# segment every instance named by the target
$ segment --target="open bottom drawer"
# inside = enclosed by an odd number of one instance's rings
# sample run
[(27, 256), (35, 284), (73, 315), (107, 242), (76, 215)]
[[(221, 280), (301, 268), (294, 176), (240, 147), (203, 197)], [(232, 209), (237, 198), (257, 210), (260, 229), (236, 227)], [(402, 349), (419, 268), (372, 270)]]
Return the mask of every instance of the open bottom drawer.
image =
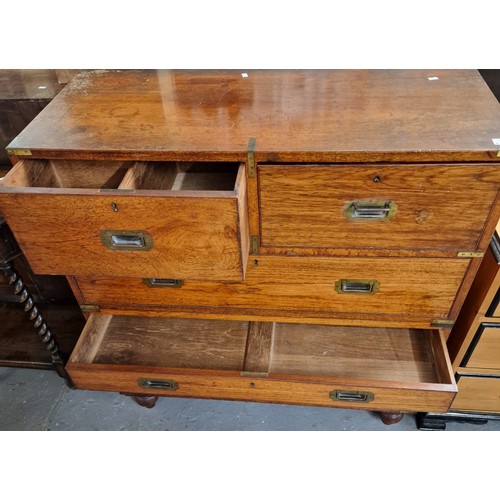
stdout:
[(66, 367), (77, 388), (121, 392), (133, 394), (239, 400), (366, 409), (381, 411), (447, 411), (456, 393), (443, 336), (439, 331), (429, 330), (341, 327), (268, 323), (117, 316), (92, 314)]

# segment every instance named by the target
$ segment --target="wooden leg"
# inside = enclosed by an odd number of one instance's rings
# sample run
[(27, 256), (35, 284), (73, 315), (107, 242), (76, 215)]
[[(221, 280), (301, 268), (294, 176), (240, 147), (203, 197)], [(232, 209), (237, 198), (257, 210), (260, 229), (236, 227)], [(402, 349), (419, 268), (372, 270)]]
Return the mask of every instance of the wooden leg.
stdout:
[(148, 396), (150, 395), (139, 396), (135, 395), (137, 396), (133, 396), (137, 403), (141, 406), (148, 408), (153, 408), (158, 400), (158, 396)]
[(387, 425), (390, 425), (395, 424), (399, 422), (403, 419), (404, 414), (402, 413), (379, 412), (380, 417), (383, 423)]

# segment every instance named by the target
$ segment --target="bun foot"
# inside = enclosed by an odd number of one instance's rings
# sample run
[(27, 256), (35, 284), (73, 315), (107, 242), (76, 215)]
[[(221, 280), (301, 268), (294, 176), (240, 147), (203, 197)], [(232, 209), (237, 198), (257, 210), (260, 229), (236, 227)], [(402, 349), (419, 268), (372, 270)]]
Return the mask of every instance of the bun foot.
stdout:
[(403, 419), (404, 414), (402, 413), (395, 413), (379, 412), (380, 417), (382, 422), (387, 425), (390, 425), (395, 424), (399, 422)]
[(158, 400), (158, 396), (133, 396), (137, 403), (141, 406), (148, 408), (153, 408)]

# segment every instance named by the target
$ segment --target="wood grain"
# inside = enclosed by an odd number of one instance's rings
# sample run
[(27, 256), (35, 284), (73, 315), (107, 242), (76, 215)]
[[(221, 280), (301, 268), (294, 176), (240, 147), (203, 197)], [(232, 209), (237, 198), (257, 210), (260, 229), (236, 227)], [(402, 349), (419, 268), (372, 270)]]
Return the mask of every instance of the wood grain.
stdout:
[(493, 378), (462, 375), (458, 382), (458, 394), (452, 405), (451, 410), (457, 410), (470, 411), (477, 412), (500, 413), (500, 376)]
[[(313, 312), (403, 315), (410, 321), (410, 316), (447, 317), (450, 308), (468, 265), (467, 259), (444, 259), (320, 258), (259, 257), (256, 266), (251, 259), (244, 283), (227, 283), (192, 281), (186, 280), (182, 288), (172, 289), (149, 288), (139, 279), (112, 279), (101, 277), (77, 277), (78, 282), (87, 303), (105, 306), (144, 305), (175, 306), (204, 308), (208, 307), (228, 309), (245, 309), (248, 315), (253, 309), (270, 310), (286, 315), (295, 312), (311, 317)], [(353, 294), (340, 294), (335, 291), (335, 282), (346, 278), (379, 280), (381, 289), (373, 295)]]
[(150, 366), (164, 366), (188, 368), (242, 370), (248, 327), (248, 322), (212, 321), (139, 317), (134, 319), (124, 316), (114, 316), (106, 327), (98, 353), (93, 357), (89, 355), (78, 358), (76, 362), (83, 361), (101, 364), (143, 365)]
[(83, 161), (73, 160), (69, 161), (61, 160), (52, 161), (34, 160), (22, 160), (16, 164), (4, 178), (3, 187), (16, 188), (42, 188), (113, 189), (117, 189), (131, 162), (115, 161)]
[[(93, 365), (72, 363), (66, 367), (78, 389), (101, 390), (174, 397), (187, 397), (232, 400), (345, 408), (375, 411), (396, 411), (413, 412), (422, 411), (447, 412), (456, 394), (456, 384), (405, 383), (401, 382), (358, 380), (344, 378), (299, 376), (289, 374), (283, 375), (271, 374), (267, 377), (242, 377), (239, 372), (208, 370), (191, 370), (153, 367), (149, 370), (145, 367), (113, 365)], [(328, 395), (334, 390), (372, 392), (375, 396), (373, 401), (364, 403), (333, 401)], [(177, 391), (164, 391), (139, 387), (138, 379), (162, 379), (175, 380), (179, 385)]]
[[(478, 270), (474, 280), (469, 290), (451, 333), (447, 343), (450, 356), (455, 367), (459, 366), (477, 329), (500, 286), (500, 267), (490, 247), (488, 248)], [(489, 318), (485, 318), (484, 321), (489, 321)]]
[[(261, 233), (261, 245), (267, 247), (292, 247), (297, 255), (302, 247), (331, 248), (396, 249), (427, 250), (432, 249), (466, 251), (474, 251), (482, 234), (486, 219), (500, 187), (500, 170), (494, 166), (482, 165), (415, 165), (409, 166), (367, 165), (359, 166), (347, 165), (307, 166), (259, 165)], [(344, 214), (344, 209), (357, 200), (393, 201), (398, 207), (395, 217), (390, 220), (348, 220)]]
[(447, 380), (440, 380), (434, 365), (436, 361), (430, 354), (426, 346), (430, 338), (439, 334), (434, 331), (381, 328), (336, 327), (312, 325), (278, 324), (275, 332), (271, 372), (359, 378), (365, 379), (436, 383), (437, 382), (450, 383), (450, 374), (447, 374)]
[(496, 326), (490, 326), (482, 325), (481, 332), (479, 340), (475, 346), (472, 353), (465, 366), (469, 369), (476, 368), (482, 368), (487, 369), (500, 370), (500, 323)]
[[(492, 140), (500, 130), (499, 105), (476, 70), (254, 70), (244, 79), (239, 71), (150, 71), (132, 70), (83, 72), (76, 76), (37, 118), (11, 143), (10, 147), (31, 149), (34, 154), (46, 157), (70, 153), (76, 157), (117, 155), (129, 159), (161, 159), (180, 160), (183, 152), (215, 159), (244, 161), (249, 137), (256, 137), (256, 161), (285, 161), (292, 156), (297, 161), (397, 161), (402, 158), (412, 161), (447, 160), (498, 161)], [(429, 81), (428, 76), (438, 76), (438, 81)]]
[(272, 358), (273, 342), (275, 324), (272, 322), (250, 322), (249, 327), (245, 354), (245, 358), (243, 372), (266, 374), (270, 372), (270, 362)]
[[(219, 322), (150, 318), (102, 317), (92, 314), (89, 328), (85, 329), (67, 368), (78, 388), (106, 390), (149, 395), (170, 395), (184, 397), (202, 397), (290, 403), (400, 411), (416, 411), (424, 405), (428, 408), (448, 408), (456, 390), (454, 383), (450, 380), (439, 383), (426, 347), (427, 337), (437, 332), (378, 329), (345, 329), (308, 326), (277, 325), (270, 372), (267, 378), (238, 373), (242, 366), (248, 327), (246, 323)], [(375, 394), (374, 400), (363, 404), (333, 400), (329, 397), (332, 390), (363, 390)], [(138, 381), (143, 378), (157, 380), (174, 380), (178, 386), (175, 391), (148, 389), (138, 385)], [(269, 352), (271, 348), (270, 335), (273, 330), (266, 325), (265, 330), (260, 330), (261, 347)], [(329, 349), (336, 350), (335, 359), (325, 364), (323, 351), (326, 343)], [(96, 336), (100, 339), (98, 352), (94, 354)], [(107, 322), (98, 328), (96, 320)], [(250, 334), (257, 334), (257, 329)]]
[[(245, 204), (241, 201), (246, 195), (244, 187), (244, 174), (236, 177), (240, 184), (231, 191), (152, 191), (148, 190), (107, 192), (89, 189), (58, 189), (9, 187), (9, 178), (19, 178), (16, 172), (23, 171), (26, 161), (15, 164), (15, 172), (7, 175), (2, 196), (1, 210), (11, 224), (22, 249), (36, 273), (49, 274), (119, 276), (135, 276), (145, 278), (206, 279), (241, 281), (245, 273), (246, 258), (241, 252), (248, 252), (248, 236), (241, 221), (246, 219)], [(102, 230), (122, 231), (145, 231), (154, 241), (150, 251), (113, 251), (104, 246), (100, 234)], [(24, 209), (27, 203), (31, 210)]]
[(98, 352), (109, 325), (113, 317), (110, 315), (104, 315), (92, 314), (88, 319), (69, 361), (71, 363), (88, 362), (92, 362)]

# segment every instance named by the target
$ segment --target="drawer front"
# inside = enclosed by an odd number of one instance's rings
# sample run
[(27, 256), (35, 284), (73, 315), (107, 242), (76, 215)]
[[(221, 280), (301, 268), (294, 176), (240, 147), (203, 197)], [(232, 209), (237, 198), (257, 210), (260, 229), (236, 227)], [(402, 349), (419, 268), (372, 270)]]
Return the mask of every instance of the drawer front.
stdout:
[(476, 368), (500, 370), (500, 323), (481, 323), (470, 345), (460, 366), (470, 368)]
[[(265, 323), (263, 328), (256, 328), (256, 323), (94, 315), (89, 319), (67, 365), (68, 372), (78, 388), (164, 396), (228, 399), (391, 411), (447, 411), (456, 392), (442, 334), (436, 331), (347, 328)], [(325, 343), (329, 351), (325, 361)]]
[(458, 393), (452, 405), (452, 410), (460, 410), (480, 412), (491, 412), (500, 413), (500, 375), (494, 376), (476, 376), (468, 374), (469, 375), (461, 375), (457, 383), (458, 389)]
[[(70, 364), (67, 370), (77, 388), (87, 390), (100, 390), (142, 395), (149, 395), (173, 397), (221, 399), (262, 402), (280, 404), (293, 404), (356, 409), (374, 411), (429, 412), (446, 412), (450, 407), (456, 392), (453, 385), (423, 384), (418, 387), (409, 388), (397, 387), (397, 384), (388, 384), (384, 387), (383, 383), (368, 385), (344, 380), (324, 382), (301, 381), (277, 376), (262, 377), (242, 376), (237, 373), (229, 373), (225, 375), (215, 372), (186, 373), (177, 369), (144, 368), (136, 366), (128, 367), (112, 365), (90, 365)], [(157, 387), (145, 387), (148, 383)], [(336, 393), (338, 399), (332, 399)]]
[[(28, 188), (15, 186), (15, 180), (1, 190), (0, 206), (33, 270), (40, 274), (49, 274), (154, 277), (172, 277), (184, 279), (242, 281), (248, 254), (248, 234), (246, 218), (244, 167), (239, 168), (235, 189), (226, 191), (212, 191), (194, 190), (185, 191), (128, 189), (123, 183), (120, 189), (90, 189), (34, 187)], [(48, 179), (41, 185), (51, 185), (52, 180)]]
[(367, 314), (442, 317), (447, 317), (468, 265), (467, 260), (431, 259), (345, 258), (293, 258), (264, 256), (249, 262), (245, 283), (225, 283), (184, 281), (180, 287), (152, 286), (139, 279), (119, 279), (78, 277), (77, 281), (87, 303), (99, 305), (123, 304), (154, 305), (168, 307), (216, 307), (220, 310), (235, 309), (252, 311), (258, 309), (291, 312), (369, 313)]
[(436, 250), (474, 251), (500, 185), (500, 172), (496, 166), (486, 165), (467, 166), (463, 165), (402, 165), (398, 166), (376, 165), (357, 166), (337, 165), (260, 165), (258, 169), (260, 197), (261, 246), (266, 247), (288, 247), (300, 254), (300, 248), (311, 247), (320, 248)]
[(491, 318), (500, 318), (500, 288), (499, 288), (496, 293), (491, 303), (486, 312), (485, 316)]

